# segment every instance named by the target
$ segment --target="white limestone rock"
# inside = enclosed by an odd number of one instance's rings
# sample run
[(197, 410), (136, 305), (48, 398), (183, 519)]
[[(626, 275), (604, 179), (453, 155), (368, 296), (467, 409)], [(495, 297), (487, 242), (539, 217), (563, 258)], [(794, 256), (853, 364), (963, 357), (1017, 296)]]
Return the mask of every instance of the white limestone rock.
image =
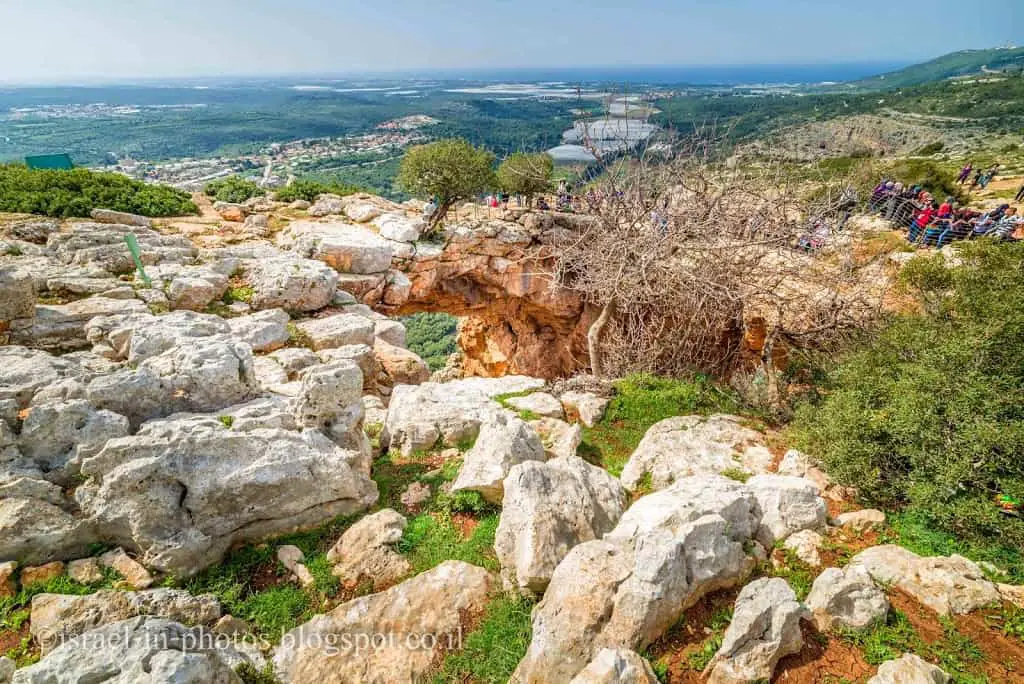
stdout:
[(785, 540), (790, 534), (808, 529), (813, 530), (824, 529), (827, 522), (827, 510), (824, 500), (819, 496), (816, 488), (805, 479), (773, 475), (758, 475), (748, 480), (746, 486), (756, 497), (762, 513), (761, 523), (756, 539), (766, 548), (772, 548), (776, 542)]
[(481, 424), (475, 444), (466, 454), (458, 476), (451, 487), (453, 492), (468, 490), (479, 492), (488, 502), (501, 503), (504, 492), (503, 482), (513, 466), (528, 461), (543, 461), (545, 457), (544, 449), (539, 437), (524, 421), (507, 412), (494, 412)]
[(817, 628), (822, 632), (837, 628), (863, 630), (885, 621), (890, 605), (885, 593), (877, 587), (869, 574), (863, 567), (849, 566), (842, 569), (829, 567), (816, 578), (806, 600), (806, 605)]
[(882, 663), (879, 667), (876, 675), (868, 680), (868, 684), (948, 684), (953, 681), (951, 677), (938, 667), (925, 661), (915, 654), (907, 653), (899, 658)]

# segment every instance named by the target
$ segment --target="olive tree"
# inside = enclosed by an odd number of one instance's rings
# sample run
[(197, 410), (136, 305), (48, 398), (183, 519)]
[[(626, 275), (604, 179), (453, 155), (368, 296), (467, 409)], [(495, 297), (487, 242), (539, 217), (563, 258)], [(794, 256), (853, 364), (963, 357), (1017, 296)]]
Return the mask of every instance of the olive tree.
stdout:
[(497, 171), (497, 179), (498, 187), (506, 192), (526, 196), (529, 204), (535, 194), (542, 193), (550, 190), (554, 166), (552, 158), (546, 153), (529, 154), (519, 152), (511, 155), (501, 163)]
[(437, 225), (455, 203), (472, 197), (494, 186), (493, 154), (483, 149), (475, 147), (463, 139), (446, 139), (410, 148), (403, 158), (397, 179), (400, 186), (413, 195), (436, 198), (438, 207), (431, 217), (431, 226)]

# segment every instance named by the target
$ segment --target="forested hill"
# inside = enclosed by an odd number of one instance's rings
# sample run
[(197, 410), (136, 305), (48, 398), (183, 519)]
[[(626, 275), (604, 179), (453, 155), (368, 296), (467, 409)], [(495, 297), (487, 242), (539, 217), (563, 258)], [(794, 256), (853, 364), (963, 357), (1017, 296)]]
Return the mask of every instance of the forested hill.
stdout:
[(948, 78), (993, 72), (1008, 71), (1019, 73), (1024, 70), (1024, 48), (994, 48), (979, 50), (967, 50), (947, 54), (930, 61), (910, 66), (903, 69), (855, 82), (854, 85), (870, 89), (914, 86)]

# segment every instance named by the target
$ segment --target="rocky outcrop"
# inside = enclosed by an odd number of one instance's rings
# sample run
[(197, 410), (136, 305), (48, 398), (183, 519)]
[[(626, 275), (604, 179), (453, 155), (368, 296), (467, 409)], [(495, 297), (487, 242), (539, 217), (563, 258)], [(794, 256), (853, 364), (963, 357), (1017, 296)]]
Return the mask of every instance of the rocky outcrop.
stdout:
[(376, 486), (363, 471), (364, 455), (339, 448), (318, 431), (293, 432), (279, 429), (228, 430), (217, 418), (200, 417), (148, 423), (134, 436), (111, 440), (97, 455), (84, 461), (82, 471), (90, 479), (76, 491), (76, 500), (105, 539), (141, 553), (144, 564), (177, 576), (188, 576), (218, 560), (232, 543), (263, 538), (365, 509), (377, 500)]
[(569, 456), (545, 462), (533, 460), (512, 467), (504, 482), (503, 508), (495, 540), (495, 550), (502, 567), (502, 575), (507, 588), (539, 595), (547, 586), (555, 569), (572, 548), (581, 543), (598, 539), (613, 529), (625, 509), (626, 495), (618, 481), (602, 469), (592, 466), (576, 456)]
[(743, 547), (751, 542), (760, 523), (756, 498), (739, 483), (724, 477), (684, 477), (665, 489), (637, 500), (625, 513), (615, 528), (601, 539), (576, 545), (556, 568), (544, 596), (532, 614), (532, 641), (512, 680), (532, 684), (569, 682), (604, 648), (642, 649), (659, 637), (689, 607), (709, 592), (740, 583), (754, 567), (754, 560), (746, 555)]
[(280, 308), (292, 311), (314, 311), (328, 305), (334, 295), (338, 280), (338, 272), (319, 261), (284, 254), (259, 260), (247, 274), (253, 291), (251, 303), (255, 309)]
[(455, 644), (465, 619), (484, 610), (493, 583), (490, 574), (481, 568), (459, 561), (449, 561), (385, 591), (350, 601), (284, 635), (274, 655), (274, 665), (283, 684), (314, 682), (322, 684), (342, 684), (356, 681), (371, 684), (396, 684), (422, 681), (430, 671), (437, 654)]
[(103, 682), (113, 684), (165, 684), (169, 682), (187, 682), (191, 684), (242, 684), (234, 669), (245, 663), (253, 664), (257, 670), (262, 669), (262, 658), (238, 651), (228, 640), (217, 640), (203, 627), (186, 627), (173, 621), (150, 617), (137, 617), (100, 627), (68, 641), (45, 656), (36, 664), (16, 671), (12, 680), (13, 684), (37, 684), (41, 682)]
[(716, 415), (710, 417), (684, 416), (669, 418), (656, 424), (649, 429), (623, 469), (622, 484), (631, 491), (648, 482), (653, 489), (662, 489), (678, 479), (694, 475), (711, 475), (733, 470), (752, 474), (765, 472), (773, 459), (761, 433), (743, 426), (742, 419), (734, 416)]
[(787, 655), (799, 652), (804, 643), (799, 623), (806, 611), (797, 600), (795, 594), (785, 580), (778, 578), (762, 578), (745, 586), (737, 598), (731, 622), (723, 637), (722, 646), (714, 657), (710, 668), (709, 684), (739, 684), (770, 679), (779, 660)]

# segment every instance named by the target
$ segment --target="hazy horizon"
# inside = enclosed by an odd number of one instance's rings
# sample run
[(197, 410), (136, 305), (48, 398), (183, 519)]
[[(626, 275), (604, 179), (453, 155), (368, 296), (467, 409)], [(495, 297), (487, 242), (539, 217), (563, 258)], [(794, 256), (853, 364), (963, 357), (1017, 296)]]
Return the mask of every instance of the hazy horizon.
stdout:
[(94, 0), (87, 5), (75, 0), (6, 0), (0, 34), (0, 83), (15, 85), (51, 85), (216, 78), (353, 77), (496, 70), (549, 70), (670, 67), (681, 68), (842, 65), (860, 64), (907, 65), (958, 50), (994, 47), (1012, 42), (1024, 26), (1024, 4), (1016, 0), (991, 0), (983, 11), (965, 12), (955, 0), (908, 0), (899, 4), (877, 0), (726, 0), (711, 6), (696, 0), (635, 0), (629, 4), (572, 0), (558, 4), (535, 0), (448, 0), (427, 5), (415, 0), (388, 0), (372, 4), (346, 0), (294, 0), (286, 8), (270, 0), (180, 0), (172, 8), (157, 0)]

